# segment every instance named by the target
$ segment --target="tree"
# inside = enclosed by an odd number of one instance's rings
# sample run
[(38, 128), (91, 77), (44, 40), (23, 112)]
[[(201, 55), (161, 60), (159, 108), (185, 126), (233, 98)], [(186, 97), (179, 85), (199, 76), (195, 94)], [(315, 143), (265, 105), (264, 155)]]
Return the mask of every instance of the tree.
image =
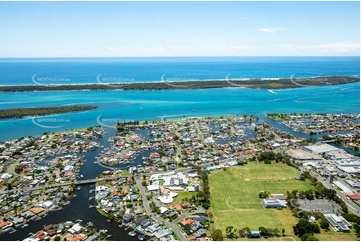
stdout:
[(285, 228), (282, 228), (282, 236), (285, 236)]
[(356, 233), (356, 235), (359, 239), (360, 235), (360, 225), (358, 224), (359, 222), (359, 220), (357, 224), (356, 221), (354, 224), (353, 222), (353, 227)]
[(279, 234), (280, 232), (278, 228), (275, 228), (273, 231), (274, 235), (278, 237), (279, 237)]
[(192, 225), (188, 224), (186, 226), (185, 224), (184, 231), (188, 234), (190, 234), (191, 226)]
[(329, 230), (329, 224), (326, 218), (324, 216), (320, 221), (320, 226), (322, 229)]
[(202, 207), (207, 210), (208, 210), (210, 206), (209, 202), (204, 202), (203, 204), (202, 202)]
[(313, 233), (320, 233), (320, 228), (318, 224), (317, 223), (313, 223), (315, 224), (312, 224), (312, 227)]
[(303, 241), (318, 241), (318, 240), (317, 238), (312, 235), (314, 234), (307, 233), (305, 234), (301, 237), (302, 242)]
[(60, 241), (60, 236), (56, 236), (54, 239), (54, 241)]
[(226, 229), (227, 237), (232, 238), (234, 237), (233, 226), (230, 226), (226, 227)]
[(249, 237), (249, 236), (251, 233), (251, 231), (249, 227), (247, 227), (243, 228), (244, 231), (243, 236), (245, 237)]
[(309, 233), (309, 234), (313, 234), (315, 227), (307, 220), (303, 218), (301, 218), (298, 223), (294, 226), (293, 225), (294, 234), (301, 238), (306, 234)]
[(265, 236), (268, 235), (267, 230), (265, 227), (260, 227), (258, 228), (261, 236)]
[(244, 230), (246, 229), (243, 228), (238, 230), (239, 237), (244, 237), (245, 230), (244, 232)]
[(223, 239), (222, 230), (220, 229), (215, 229), (217, 230), (213, 231), (212, 235), (211, 235), (213, 240), (216, 241), (223, 241)]

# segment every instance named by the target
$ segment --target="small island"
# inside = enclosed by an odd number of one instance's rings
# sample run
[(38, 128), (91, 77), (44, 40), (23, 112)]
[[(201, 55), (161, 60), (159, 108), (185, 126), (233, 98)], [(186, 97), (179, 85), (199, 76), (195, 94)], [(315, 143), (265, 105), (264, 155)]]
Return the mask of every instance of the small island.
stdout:
[(71, 106), (62, 106), (56, 107), (58, 106), (46, 107), (27, 108), (9, 109), (0, 109), (0, 119), (11, 118), (21, 118), (27, 116), (33, 116), (44, 115), (55, 114), (73, 112), (83, 111), (88, 110), (95, 109), (98, 107), (96, 106), (86, 106), (75, 105)]
[(239, 87), (265, 89), (276, 89), (297, 88), (311, 86), (317, 86), (334, 85), (352, 83), (360, 81), (359, 77), (337, 76), (325, 76), (321, 77), (297, 78), (267, 79), (259, 79), (239, 80), (235, 79), (217, 80), (211, 80), (171, 82), (171, 81), (164, 80), (160, 82), (148, 82), (126, 83), (111, 83), (63, 85), (38, 85), (4, 86), (0, 86), (0, 92), (14, 92), (37, 91), (58, 91), (81, 90), (120, 90), (118, 89), (127, 90), (165, 90), (188, 89), (222, 88), (225, 87)]

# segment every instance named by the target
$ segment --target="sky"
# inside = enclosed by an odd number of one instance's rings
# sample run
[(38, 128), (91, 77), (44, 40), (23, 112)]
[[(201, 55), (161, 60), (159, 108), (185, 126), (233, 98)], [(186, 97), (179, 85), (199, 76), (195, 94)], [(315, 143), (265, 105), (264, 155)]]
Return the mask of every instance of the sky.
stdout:
[(345, 2), (240, 2), (0, 2), (0, 57), (128, 57), (137, 56), (141, 57), (156, 56), (360, 56), (360, 5), (359, 1)]

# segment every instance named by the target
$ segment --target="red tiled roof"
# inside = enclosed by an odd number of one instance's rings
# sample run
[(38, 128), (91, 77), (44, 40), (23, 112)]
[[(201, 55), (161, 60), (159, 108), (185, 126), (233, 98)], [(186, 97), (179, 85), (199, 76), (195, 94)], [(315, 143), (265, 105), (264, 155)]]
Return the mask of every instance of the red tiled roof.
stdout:
[(195, 221), (192, 219), (187, 219), (183, 221), (180, 223), (184, 226), (189, 225), (187, 224), (191, 224)]
[(45, 210), (44, 208), (34, 208), (36, 207), (29, 209), (32, 213), (37, 214)]
[(353, 200), (360, 200), (360, 194), (348, 194), (347, 196), (351, 198)]
[(0, 228), (2, 228), (12, 223), (8, 221), (1, 221), (0, 224)]
[(86, 238), (88, 237), (84, 234), (78, 234), (73, 237), (66, 237), (66, 241), (80, 241), (85, 239)]

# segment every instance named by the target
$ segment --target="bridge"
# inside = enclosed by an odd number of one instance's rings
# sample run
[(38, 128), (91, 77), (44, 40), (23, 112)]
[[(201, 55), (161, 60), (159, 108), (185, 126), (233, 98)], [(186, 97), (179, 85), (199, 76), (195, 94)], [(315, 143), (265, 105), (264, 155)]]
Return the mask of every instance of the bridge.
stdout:
[(129, 177), (127, 176), (123, 176), (119, 177), (113, 177), (99, 178), (83, 180), (79, 180), (73, 183), (76, 185), (93, 184), (97, 182), (102, 181), (115, 180), (125, 177)]

